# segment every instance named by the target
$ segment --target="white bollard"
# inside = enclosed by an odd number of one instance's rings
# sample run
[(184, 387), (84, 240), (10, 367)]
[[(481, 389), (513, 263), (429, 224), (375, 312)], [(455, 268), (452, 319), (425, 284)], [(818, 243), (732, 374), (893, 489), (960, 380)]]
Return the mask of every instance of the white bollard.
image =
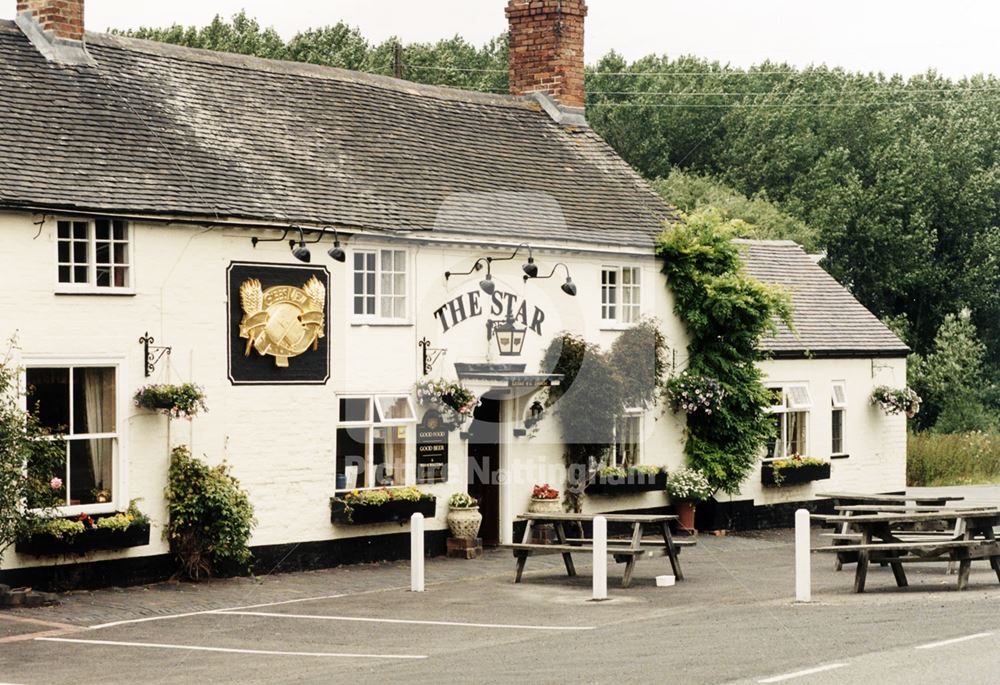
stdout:
[(607, 519), (602, 516), (596, 516), (593, 521), (593, 601), (607, 600)]
[(798, 509), (795, 514), (795, 570), (796, 602), (811, 602), (810, 522), (810, 512), (805, 509)]
[(420, 513), (414, 513), (411, 517), (411, 591), (416, 592), (424, 592), (425, 587), (424, 564), (424, 516)]

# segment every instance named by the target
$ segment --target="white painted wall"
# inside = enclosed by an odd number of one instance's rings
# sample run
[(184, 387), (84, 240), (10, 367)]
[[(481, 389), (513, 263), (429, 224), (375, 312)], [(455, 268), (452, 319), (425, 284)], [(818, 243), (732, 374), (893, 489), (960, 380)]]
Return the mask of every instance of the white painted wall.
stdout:
[[(20, 357), (88, 358), (114, 356), (122, 359), (120, 426), (123, 441), (122, 484), (108, 510), (123, 508), (136, 497), (154, 524), (150, 546), (92, 554), (90, 560), (166, 553), (161, 535), (167, 512), (163, 495), (171, 445), (188, 444), (212, 465), (226, 460), (249, 493), (259, 519), (251, 543), (257, 545), (400, 532), (396, 525), (336, 527), (330, 523), (328, 501), (335, 488), (336, 397), (348, 393), (410, 394), (420, 374), (419, 340), (426, 336), (434, 348), (448, 348), (430, 375), (455, 378), (454, 362), (503, 361), (485, 335), (486, 314), (444, 330), (432, 312), (452, 298), (478, 289), (483, 272), (444, 280), (444, 271), (468, 271), (476, 257), (510, 253), (502, 248), (461, 245), (461, 235), (448, 244), (406, 244), (411, 258), (409, 316), (404, 325), (360, 325), (351, 316), (351, 249), (388, 245), (377, 237), (357, 235), (347, 242), (348, 263), (337, 264), (325, 256), (326, 242), (313, 246), (313, 265), (325, 265), (331, 273), (331, 316), (327, 332), (331, 350), (331, 380), (324, 386), (232, 386), (227, 378), (226, 270), (232, 260), (298, 264), (283, 242), (251, 246), (250, 236), (278, 237), (274, 231), (132, 223), (134, 295), (56, 295), (55, 223), (50, 215), (40, 229), (31, 213), (0, 213), (0, 340), (16, 333)], [(642, 271), (642, 312), (659, 318), (678, 369), (685, 365), (687, 336), (673, 312), (673, 301), (653, 256), (622, 256), (612, 248), (600, 255), (579, 246), (532, 244), (542, 275), (558, 261), (567, 264), (580, 293), (573, 299), (559, 290), (565, 274), (525, 284), (521, 278), (522, 257), (493, 265), (498, 288), (545, 311), (541, 337), (529, 331), (520, 360), (534, 373), (549, 341), (565, 329), (609, 348), (619, 331), (602, 327), (600, 319), (600, 266), (639, 266)], [(901, 487), (905, 442), (902, 418), (885, 418), (865, 403), (872, 384), (905, 380), (903, 361), (893, 361), (871, 378), (869, 360), (850, 361), (771, 361), (763, 365), (770, 379), (808, 381), (818, 405), (832, 380), (847, 380), (850, 397), (848, 432), (850, 458), (834, 464), (834, 478), (822, 487), (878, 489)], [(561, 489), (563, 459), (557, 420), (547, 415), (534, 438), (511, 438), (504, 462), (511, 480), (504, 510), (505, 524), (527, 507), (532, 485), (546, 481)], [(210, 411), (191, 422), (166, 418), (131, 406), (131, 395), (146, 382), (191, 382), (203, 385)], [(683, 464), (683, 420), (660, 407), (646, 412), (643, 462), (675, 468)], [(450, 482), (420, 487), (439, 496), (437, 518), (428, 521), (428, 530), (443, 529), (447, 496), (466, 487), (466, 445), (454, 431), (450, 444)], [(631, 498), (586, 498), (587, 511), (663, 506), (665, 494), (652, 493)], [(147, 331), (173, 351), (146, 380), (139, 337)], [(806, 498), (811, 490), (764, 491), (751, 480), (743, 493), (763, 503)], [(11, 549), (3, 559), (2, 568), (79, 561), (17, 556)], [(817, 411), (811, 429), (815, 456), (824, 456), (821, 436), (829, 434), (828, 417)], [(414, 473), (415, 454), (411, 447), (407, 468)], [(509, 417), (507, 432), (519, 424), (519, 417)]]

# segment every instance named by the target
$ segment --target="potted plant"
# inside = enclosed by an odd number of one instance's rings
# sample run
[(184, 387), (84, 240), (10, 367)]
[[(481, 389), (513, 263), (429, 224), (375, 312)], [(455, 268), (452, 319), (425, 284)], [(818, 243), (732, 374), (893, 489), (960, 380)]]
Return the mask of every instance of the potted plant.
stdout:
[(559, 491), (546, 484), (534, 486), (529, 507), (529, 512), (538, 513), (557, 513), (562, 511), (562, 507), (559, 499)]
[(132, 500), (127, 510), (104, 516), (83, 514), (67, 518), (48, 518), (36, 520), (28, 535), (15, 544), (15, 550), (19, 553), (41, 556), (68, 554), (83, 554), (93, 550), (120, 549), (149, 544), (150, 528), (148, 517), (140, 511), (136, 505), (137, 500)]
[(449, 499), (449, 512), (447, 516), (447, 521), (452, 537), (473, 540), (477, 538), (482, 521), (482, 514), (480, 513), (477, 500), (464, 492), (455, 492)]
[(134, 397), (135, 405), (142, 408), (159, 411), (170, 418), (185, 418), (189, 420), (202, 411), (207, 411), (204, 392), (200, 386), (190, 383), (180, 385), (166, 384), (153, 384), (144, 386), (137, 391)]
[(761, 471), (761, 481), (763, 485), (779, 487), (783, 485), (801, 484), (816, 480), (829, 479), (831, 471), (830, 462), (820, 459), (794, 454), (786, 458), (774, 459), (763, 463)]
[(438, 409), (442, 414), (449, 430), (453, 430), (457, 427), (462, 425), (479, 404), (479, 400), (474, 393), (459, 383), (441, 379), (419, 381), (416, 385), (415, 390), (418, 403), (424, 406), (428, 406)]
[(703, 473), (695, 469), (683, 468), (673, 472), (667, 477), (666, 490), (679, 517), (679, 525), (682, 529), (691, 533), (695, 532), (694, 521), (696, 503), (708, 499), (715, 491)]
[(908, 418), (913, 418), (919, 411), (922, 399), (915, 391), (908, 387), (897, 389), (882, 385), (874, 388), (870, 397), (871, 403), (878, 406), (887, 415), (905, 413)]
[(711, 415), (718, 410), (725, 395), (725, 391), (718, 380), (710, 377), (695, 374), (685, 371), (680, 374), (669, 379), (665, 385), (666, 395), (674, 412), (683, 412), (690, 415), (697, 414)]
[(398, 488), (381, 488), (369, 490), (355, 490), (340, 496), (331, 498), (331, 522), (338, 524), (353, 525), (392, 522), (405, 523), (415, 513), (421, 513), (426, 517), (434, 517), (436, 508), (436, 497), (410, 486)]
[(655, 491), (662, 491), (666, 488), (667, 473), (664, 467), (650, 465), (638, 465), (629, 467), (613, 466), (603, 466), (595, 473), (593, 481), (586, 486), (586, 494), (595, 495), (621, 495)]

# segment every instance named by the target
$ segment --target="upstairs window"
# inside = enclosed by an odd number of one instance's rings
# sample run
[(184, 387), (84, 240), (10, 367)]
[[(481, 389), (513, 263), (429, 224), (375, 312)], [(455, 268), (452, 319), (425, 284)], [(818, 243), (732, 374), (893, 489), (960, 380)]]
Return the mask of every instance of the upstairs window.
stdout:
[(640, 269), (636, 267), (603, 267), (601, 278), (601, 317), (603, 322), (619, 325), (629, 325), (637, 322), (640, 317)]
[(812, 407), (812, 401), (808, 386), (800, 384), (790, 384), (786, 386), (769, 388), (772, 394), (772, 404), (769, 409), (775, 425), (775, 434), (767, 444), (767, 458), (784, 458), (796, 455), (808, 456), (808, 426), (809, 412)]
[(403, 250), (381, 249), (383, 250), (359, 250), (354, 252), (353, 275), (353, 309), (355, 317), (378, 321), (404, 321), (407, 317), (407, 252)]
[(837, 382), (832, 385), (831, 407), (831, 453), (833, 456), (846, 454), (845, 440), (844, 435), (846, 411), (847, 406), (846, 391), (846, 384), (843, 382)]
[(114, 219), (74, 219), (57, 221), (58, 281), (61, 288), (68, 290), (123, 290), (132, 288), (130, 228), (126, 221)]

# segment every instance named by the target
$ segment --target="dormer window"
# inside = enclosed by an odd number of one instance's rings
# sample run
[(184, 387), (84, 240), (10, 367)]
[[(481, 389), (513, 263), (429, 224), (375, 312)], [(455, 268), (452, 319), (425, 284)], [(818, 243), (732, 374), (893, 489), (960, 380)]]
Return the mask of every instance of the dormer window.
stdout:
[(57, 223), (57, 282), (59, 292), (95, 292), (132, 291), (130, 226), (127, 221), (116, 219), (59, 219)]

